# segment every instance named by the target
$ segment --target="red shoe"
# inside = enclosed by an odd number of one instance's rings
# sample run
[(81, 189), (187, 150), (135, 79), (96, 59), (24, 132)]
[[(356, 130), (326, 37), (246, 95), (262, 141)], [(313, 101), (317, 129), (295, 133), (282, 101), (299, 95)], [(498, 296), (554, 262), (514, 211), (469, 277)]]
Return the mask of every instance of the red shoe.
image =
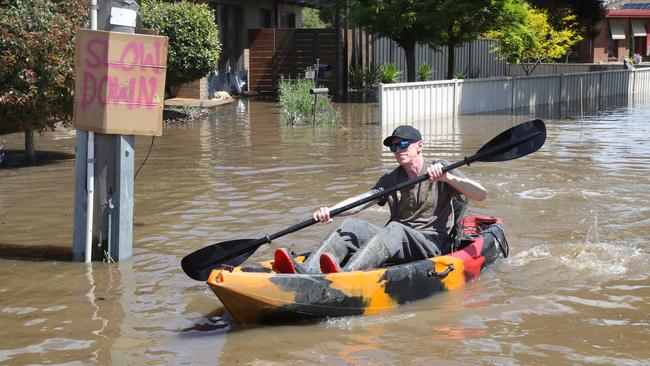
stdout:
[(329, 253), (326, 252), (321, 254), (320, 259), (320, 267), (322, 273), (336, 273), (341, 272), (341, 268), (335, 258)]
[(288, 249), (284, 248), (279, 248), (275, 251), (274, 258), (274, 263), (275, 269), (277, 273), (301, 273), (302, 269), (299, 262), (298, 263)]

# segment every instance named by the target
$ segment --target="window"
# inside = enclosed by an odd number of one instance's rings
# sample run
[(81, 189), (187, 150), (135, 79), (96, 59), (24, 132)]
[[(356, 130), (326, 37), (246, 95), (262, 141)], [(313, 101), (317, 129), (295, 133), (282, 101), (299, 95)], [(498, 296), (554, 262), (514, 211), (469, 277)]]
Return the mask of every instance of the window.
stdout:
[(623, 27), (623, 22), (619, 19), (609, 19), (609, 37), (607, 40), (607, 58), (617, 60), (618, 58), (618, 41), (621, 39), (625, 39), (625, 31)]
[(287, 28), (296, 28), (296, 18), (295, 13), (289, 13), (288, 16), (287, 24)]
[(259, 24), (260, 28), (271, 28), (272, 26), (272, 21), (271, 10), (269, 9), (260, 9), (260, 22)]
[(612, 34), (610, 29), (607, 48), (608, 46), (608, 59), (618, 59), (618, 39), (613, 39)]
[(624, 21), (621, 19), (609, 19), (609, 21), (610, 39), (619, 40), (625, 39), (626, 38)]
[(289, 12), (281, 12), (280, 14), (280, 18), (279, 27), (282, 28), (295, 28), (296, 26), (296, 18), (295, 13)]

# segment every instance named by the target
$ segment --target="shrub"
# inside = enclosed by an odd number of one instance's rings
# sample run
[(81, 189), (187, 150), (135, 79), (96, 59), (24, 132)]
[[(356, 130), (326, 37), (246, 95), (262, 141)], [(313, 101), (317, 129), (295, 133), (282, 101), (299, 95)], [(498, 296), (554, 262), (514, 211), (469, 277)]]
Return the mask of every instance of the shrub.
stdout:
[(160, 0), (146, 0), (141, 3), (140, 11), (144, 27), (159, 30), (161, 35), (167, 36), (169, 40), (166, 81), (166, 86), (175, 86), (201, 78), (216, 67), (220, 51), (217, 25), (214, 20), (214, 14), (207, 4), (197, 4), (184, 1), (173, 3), (167, 3)]
[(320, 15), (320, 10), (306, 7), (302, 11), (302, 16), (303, 28), (318, 29), (323, 29), (328, 27), (329, 25), (321, 20)]
[(426, 81), (431, 79), (432, 73), (432, 69), (430, 65), (428, 64), (422, 64), (418, 66), (417, 75), (417, 81)]
[[(309, 89), (313, 87), (313, 81), (306, 79), (288, 79), (282, 78), (279, 83), (279, 102), (282, 108), (283, 117), (288, 125), (308, 124), (312, 123), (312, 117), (314, 100), (314, 96), (309, 94)], [(316, 116), (315, 125), (323, 125), (338, 126), (341, 122), (341, 117), (340, 113), (335, 107), (327, 95), (318, 95), (316, 106)]]
[(84, 25), (87, 18), (87, 1), (81, 0), (7, 0), (0, 7), (0, 23), (2, 27), (0, 34), (0, 115), (2, 119), (3, 129), (25, 131), (26, 161), (35, 161), (35, 148), (33, 142), (33, 131), (42, 133), (48, 129), (54, 129), (57, 123), (69, 124), (72, 118), (74, 81), (74, 40), (75, 29)]
[(362, 90), (364, 86), (364, 81), (365, 71), (366, 70), (353, 67), (350, 71), (348, 76), (349, 88), (351, 89), (358, 90), (358, 91)]
[(371, 88), (376, 84), (379, 79), (380, 73), (380, 67), (374, 64), (371, 64), (365, 68), (364, 69), (364, 84), (366, 88)]
[(380, 69), (380, 78), (381, 82), (385, 84), (398, 82), (401, 72), (397, 68), (395, 64), (389, 63), (387, 64), (383, 64)]
[(454, 79), (465, 79), (467, 78), (467, 74), (464, 72), (461, 71), (454, 73), (453, 76)]

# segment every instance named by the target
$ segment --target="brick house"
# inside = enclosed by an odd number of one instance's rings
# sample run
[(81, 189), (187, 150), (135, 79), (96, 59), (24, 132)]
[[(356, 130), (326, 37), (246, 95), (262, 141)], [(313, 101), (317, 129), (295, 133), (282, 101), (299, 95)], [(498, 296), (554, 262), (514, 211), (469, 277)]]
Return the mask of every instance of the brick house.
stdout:
[(648, 33), (650, 33), (650, 0), (622, 0), (613, 2), (607, 5), (605, 19), (598, 24), (599, 33), (595, 38), (582, 40), (575, 49), (571, 59), (578, 62), (597, 63), (622, 62), (629, 57), (633, 59), (635, 54), (641, 55), (643, 61), (650, 61), (650, 47)]

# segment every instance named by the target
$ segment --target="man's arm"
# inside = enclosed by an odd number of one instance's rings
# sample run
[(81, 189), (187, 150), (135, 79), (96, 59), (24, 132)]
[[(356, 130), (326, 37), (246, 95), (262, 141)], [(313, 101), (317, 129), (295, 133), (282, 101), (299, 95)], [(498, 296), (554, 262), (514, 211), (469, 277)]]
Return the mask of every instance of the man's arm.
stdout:
[(447, 183), (457, 190), (460, 194), (465, 195), (471, 199), (479, 201), (484, 201), (487, 195), (485, 188), (479, 183), (466, 177), (457, 176), (450, 172), (442, 173), (443, 164), (437, 163), (429, 166), (427, 172), (430, 176), (429, 181), (434, 182), (439, 180)]
[[(313, 215), (314, 219), (320, 222), (326, 223), (330, 223), (334, 220), (330, 216), (330, 211), (335, 209), (363, 199), (379, 192), (380, 191), (375, 189), (353, 197), (349, 198), (338, 203), (331, 207), (322, 207), (317, 210)], [(354, 214), (359, 212), (377, 203), (380, 199), (376, 199), (366, 203), (350, 209), (346, 211), (339, 214), (339, 216), (346, 216)]]

